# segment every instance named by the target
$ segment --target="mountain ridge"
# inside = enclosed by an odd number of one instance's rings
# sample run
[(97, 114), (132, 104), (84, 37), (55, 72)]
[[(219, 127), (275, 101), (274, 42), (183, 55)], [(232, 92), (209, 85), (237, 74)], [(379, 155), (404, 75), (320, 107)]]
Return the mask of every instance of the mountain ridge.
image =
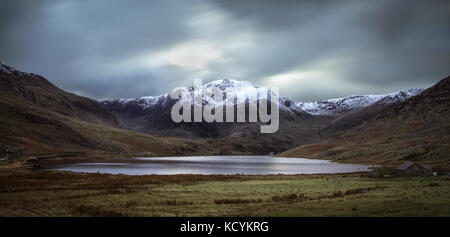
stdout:
[[(415, 88), (410, 88), (386, 94), (366, 95), (355, 95), (344, 97), (321, 100), (310, 102), (296, 102), (284, 97), (280, 97), (280, 101), (284, 103), (280, 103), (280, 107), (284, 107), (296, 112), (303, 111), (312, 115), (339, 115), (367, 107), (377, 103), (383, 102), (385, 105), (389, 104), (402, 102), (423, 92), (425, 89)], [(230, 79), (221, 79), (204, 84), (201, 89), (216, 87), (224, 91), (230, 88), (236, 88), (233, 93), (245, 92), (247, 88), (261, 88), (250, 81), (241, 81)], [(109, 100), (101, 101), (102, 104), (105, 104), (117, 102), (119, 104), (125, 105), (131, 103), (135, 103), (139, 105), (144, 109), (150, 109), (156, 104), (168, 98), (170, 94), (162, 94), (164, 95), (152, 96), (147, 96), (131, 98), (122, 98), (114, 100)]]

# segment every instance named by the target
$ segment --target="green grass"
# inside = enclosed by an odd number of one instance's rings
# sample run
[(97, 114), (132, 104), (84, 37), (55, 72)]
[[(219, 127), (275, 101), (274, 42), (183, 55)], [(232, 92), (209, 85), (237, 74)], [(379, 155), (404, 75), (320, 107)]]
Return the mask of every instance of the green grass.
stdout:
[(83, 174), (38, 171), (18, 168), (14, 169), (0, 169), (0, 216), (450, 216), (450, 181), (448, 177), (415, 177), (371, 178), (359, 174), (343, 175), (307, 175), (285, 176), (281, 175), (259, 176), (228, 176), (220, 175), (212, 176), (196, 175), (152, 176), (138, 176)]

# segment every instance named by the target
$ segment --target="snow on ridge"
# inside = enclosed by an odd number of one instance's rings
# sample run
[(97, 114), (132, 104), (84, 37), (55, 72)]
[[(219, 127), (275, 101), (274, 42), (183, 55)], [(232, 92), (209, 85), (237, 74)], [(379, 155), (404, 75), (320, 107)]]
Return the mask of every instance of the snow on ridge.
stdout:
[(422, 93), (425, 89), (417, 88), (413, 88), (411, 89), (407, 89), (392, 93), (388, 94), (386, 94), (385, 98), (388, 98), (397, 99), (401, 101), (403, 101), (417, 95)]
[(387, 94), (377, 95), (359, 95), (347, 97), (330, 99), (304, 103), (302, 102), (295, 102), (294, 107), (301, 109), (313, 115), (328, 115), (339, 114), (347, 112), (354, 110), (361, 109), (365, 107), (373, 105), (377, 103), (389, 104), (402, 102), (410, 98), (423, 92), (424, 89), (413, 88), (399, 91)]
[(136, 103), (142, 107), (143, 109), (149, 108), (157, 104), (160, 99), (168, 97), (167, 96), (167, 94), (163, 94), (165, 95), (155, 96), (147, 96), (135, 98), (120, 99), (116, 100), (119, 103), (125, 105), (129, 103)]
[[(313, 115), (336, 115), (356, 110), (379, 103), (380, 104), (389, 104), (402, 102), (410, 98), (423, 92), (425, 90), (414, 88), (399, 91), (387, 94), (373, 95), (357, 95), (346, 97), (329, 99), (311, 102), (295, 102), (286, 98), (280, 97), (280, 109), (292, 111), (303, 111)], [(248, 81), (240, 81), (229, 79), (223, 79), (210, 82), (202, 86), (203, 90), (213, 87), (219, 88), (221, 91), (226, 92), (226, 97), (245, 94), (249, 100), (256, 100), (257, 98), (251, 96), (255, 89), (259, 88), (258, 86)], [(155, 105), (161, 100), (169, 98), (168, 94), (157, 96), (148, 96), (136, 98), (121, 99), (117, 100), (120, 104), (136, 103), (145, 109), (150, 108)], [(213, 99), (204, 98), (203, 103), (216, 103)]]
[[(240, 81), (229, 79), (223, 79), (219, 80), (213, 81), (206, 84), (202, 85), (202, 90), (206, 90), (214, 87), (219, 89), (223, 92), (227, 92), (227, 96), (241, 95), (243, 94), (247, 95), (250, 100), (255, 100), (257, 97), (251, 97), (252, 93), (255, 89), (259, 87), (248, 81)], [(119, 104), (137, 103), (145, 109), (150, 107), (156, 104), (162, 98), (167, 98), (168, 94), (157, 96), (147, 96), (135, 98), (120, 99), (116, 100)], [(215, 103), (214, 99), (204, 97), (203, 103)]]
[[(219, 80), (213, 81), (202, 86), (202, 90), (207, 90), (213, 87), (220, 89), (224, 93), (224, 97), (223, 99), (232, 97), (236, 97), (240, 96), (245, 95), (246, 99), (253, 101), (257, 100), (257, 89), (260, 87), (248, 81), (239, 81), (231, 79), (223, 79)], [(209, 103), (217, 103), (211, 98), (203, 98)]]
[(249, 88), (260, 88), (257, 86), (249, 81), (241, 81), (230, 79), (220, 79), (222, 80), (218, 80), (210, 82), (204, 85), (203, 84), (203, 88), (216, 87), (222, 90), (224, 90), (228, 88), (240, 89)]

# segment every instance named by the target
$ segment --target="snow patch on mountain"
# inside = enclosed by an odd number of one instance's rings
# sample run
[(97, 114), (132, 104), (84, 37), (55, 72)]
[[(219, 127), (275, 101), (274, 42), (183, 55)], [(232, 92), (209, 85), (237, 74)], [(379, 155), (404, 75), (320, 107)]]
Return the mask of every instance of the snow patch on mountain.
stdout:
[(292, 106), (305, 111), (313, 115), (331, 115), (340, 114), (360, 109), (379, 103), (384, 105), (402, 102), (410, 98), (423, 92), (425, 89), (419, 89), (415, 88), (413, 89), (409, 89), (382, 95), (360, 95), (341, 98), (337, 98), (303, 103), (305, 102), (297, 102)]
[(136, 98), (120, 99), (119, 98), (118, 103), (125, 105), (131, 103), (136, 104), (143, 108), (144, 109), (150, 108), (156, 105), (159, 101), (165, 99), (169, 95), (165, 94), (164, 95), (156, 96), (148, 96)]
[[(295, 102), (286, 98), (280, 97), (279, 104), (281, 110), (292, 112), (305, 112), (314, 115), (337, 115), (352, 111), (361, 109), (378, 103), (384, 105), (402, 102), (410, 98), (423, 92), (425, 89), (409, 89), (382, 95), (357, 95), (348, 97), (323, 100), (311, 102)], [(256, 95), (255, 92), (260, 87), (248, 81), (240, 81), (229, 79), (223, 79), (210, 82), (200, 87), (204, 92), (212, 88), (217, 88), (223, 93), (224, 97), (237, 96), (245, 95), (248, 101), (256, 101), (257, 99), (266, 98), (268, 95)], [(144, 109), (149, 109), (159, 103), (159, 104), (170, 98), (168, 94), (157, 96), (149, 96), (137, 98), (121, 99), (117, 100), (118, 103), (125, 105), (132, 103), (140, 106)], [(211, 98), (203, 97), (202, 105), (209, 103), (218, 104)], [(194, 89), (190, 86), (189, 91)]]
[[(213, 88), (217, 88), (222, 92), (223, 96), (223, 102), (219, 103), (212, 98), (205, 96), (203, 103), (205, 102), (210, 103), (216, 105), (224, 104), (226, 98), (238, 98), (243, 96), (250, 101), (257, 101), (258, 97), (257, 91), (260, 87), (248, 81), (240, 81), (229, 79), (224, 79), (222, 80), (217, 80), (206, 84), (201, 88), (203, 92), (207, 92), (209, 90)], [(265, 98), (268, 96), (259, 94), (259, 98)]]

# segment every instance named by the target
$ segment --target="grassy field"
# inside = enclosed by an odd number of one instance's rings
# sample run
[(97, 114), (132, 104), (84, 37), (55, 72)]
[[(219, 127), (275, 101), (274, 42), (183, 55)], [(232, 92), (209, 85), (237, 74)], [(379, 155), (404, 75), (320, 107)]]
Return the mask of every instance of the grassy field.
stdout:
[(450, 216), (450, 179), (446, 177), (415, 177), (371, 178), (363, 174), (331, 175), (271, 175), (267, 176), (215, 175), (128, 176), (122, 175), (85, 174), (29, 169), (18, 164), (0, 165), (0, 216)]

